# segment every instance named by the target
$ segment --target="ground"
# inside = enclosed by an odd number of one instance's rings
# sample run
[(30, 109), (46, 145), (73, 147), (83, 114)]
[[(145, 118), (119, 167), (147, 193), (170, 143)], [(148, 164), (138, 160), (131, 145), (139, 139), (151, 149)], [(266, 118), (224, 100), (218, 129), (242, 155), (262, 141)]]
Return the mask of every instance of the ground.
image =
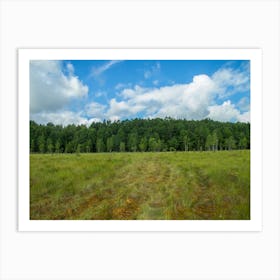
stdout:
[(30, 154), (30, 218), (37, 220), (57, 220), (64, 219), (87, 220), (124, 220), (140, 219), (151, 220), (176, 220), (180, 219), (195, 220), (245, 220), (250, 219), (250, 151), (188, 152), (107, 153), (75, 154)]

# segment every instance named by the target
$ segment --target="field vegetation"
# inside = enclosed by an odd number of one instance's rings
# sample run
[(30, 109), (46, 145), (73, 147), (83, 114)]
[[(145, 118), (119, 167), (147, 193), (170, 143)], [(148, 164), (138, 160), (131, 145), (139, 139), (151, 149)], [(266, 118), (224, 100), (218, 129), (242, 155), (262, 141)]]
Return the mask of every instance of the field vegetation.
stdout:
[(182, 219), (191, 220), (245, 220), (250, 219), (250, 150), (228, 150), (227, 151), (181, 152), (133, 152), (79, 153), (30, 154), (30, 218), (34, 220), (127, 220), (178, 220)]

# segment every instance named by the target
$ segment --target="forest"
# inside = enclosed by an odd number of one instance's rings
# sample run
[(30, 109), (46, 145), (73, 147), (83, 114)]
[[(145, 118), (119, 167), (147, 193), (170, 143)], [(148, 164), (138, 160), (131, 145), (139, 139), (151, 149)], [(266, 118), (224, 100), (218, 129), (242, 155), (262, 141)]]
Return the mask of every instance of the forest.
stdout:
[(34, 121), (30, 120), (30, 153), (90, 153), (113, 152), (150, 152), (173, 151), (206, 151), (229, 150), (237, 150), (250, 149), (250, 123), (243, 123), (219, 122), (208, 119), (200, 120), (190, 120), (166, 118), (164, 119), (157, 118), (155, 119), (136, 119), (110, 122), (112, 121), (94, 122), (89, 126), (83, 125), (70, 125), (64, 126), (51, 123), (44, 125), (38, 124)]

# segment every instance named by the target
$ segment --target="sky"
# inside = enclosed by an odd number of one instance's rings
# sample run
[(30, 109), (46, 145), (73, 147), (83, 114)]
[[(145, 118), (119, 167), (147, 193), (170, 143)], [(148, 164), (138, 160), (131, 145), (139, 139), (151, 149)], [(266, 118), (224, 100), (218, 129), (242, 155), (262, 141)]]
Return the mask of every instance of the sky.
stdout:
[(228, 122), (250, 122), (250, 61), (243, 60), (110, 60), (33, 60), (30, 63), (30, 119), (42, 124), (52, 123), (61, 125), (76, 124), (82, 124), (89, 125), (93, 122), (100, 122), (104, 120), (109, 120), (113, 121), (138, 118), (162, 118), (169, 117), (178, 119), (197, 120), (208, 118), (218, 121)]

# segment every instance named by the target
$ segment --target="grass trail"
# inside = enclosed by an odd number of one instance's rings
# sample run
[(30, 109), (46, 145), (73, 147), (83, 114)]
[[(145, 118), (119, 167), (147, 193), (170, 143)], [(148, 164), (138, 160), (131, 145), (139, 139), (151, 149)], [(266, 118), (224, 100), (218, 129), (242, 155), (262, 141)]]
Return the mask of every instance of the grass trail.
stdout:
[(224, 151), (215, 152), (119, 153), (68, 155), (63, 154), (53, 155), (30, 155), (30, 211), (31, 219), (93, 219), (97, 220), (112, 219), (146, 219), (150, 220), (167, 219), (238, 219), (250, 219), (250, 151)]

